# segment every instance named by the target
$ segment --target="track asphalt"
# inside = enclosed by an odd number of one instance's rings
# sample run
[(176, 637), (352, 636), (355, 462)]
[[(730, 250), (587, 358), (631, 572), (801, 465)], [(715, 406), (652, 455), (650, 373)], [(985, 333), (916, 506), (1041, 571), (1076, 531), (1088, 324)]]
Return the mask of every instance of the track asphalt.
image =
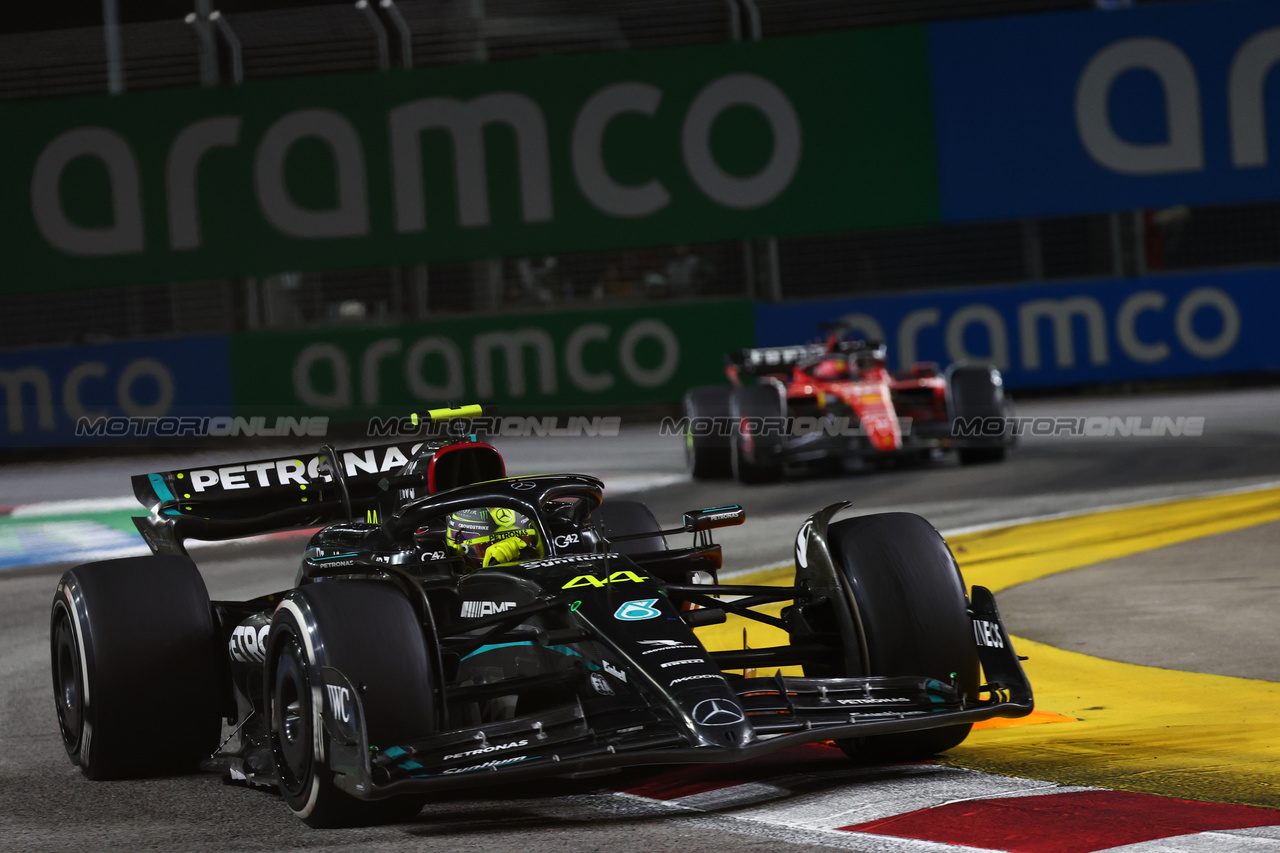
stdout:
[[(1057, 784), (1011, 804), (1000, 797), (969, 798), (838, 828), (977, 848), (1019, 851), (1089, 851), (1159, 841), (1163, 850), (1280, 849), (1280, 842), (1269, 837), (1224, 835), (1219, 831), (1280, 825), (1280, 736), (1275, 727), (1280, 685), (1272, 681), (1166, 669), (1081, 654), (1015, 635), (1014, 642), (1036, 691), (1037, 711), (1028, 719), (986, 723), (942, 760), (943, 765)], [(1207, 581), (1225, 569), (1236, 584), (1256, 579), (1262, 588), (1275, 590), (1280, 571), (1274, 556), (1280, 541), (1280, 489), (1265, 489), (1042, 520), (949, 536), (966, 581), (1000, 592), (1021, 585), (1021, 599), (1045, 602), (1043, 580), (1080, 567), (1109, 563), (1114, 571), (1135, 555), (1143, 555), (1154, 572), (1168, 563), (1172, 551), (1193, 542), (1201, 562), (1190, 574)], [(741, 643), (745, 620), (699, 630), (708, 645), (724, 649)], [(1081, 590), (1066, 576), (1054, 588), (1054, 613), (1072, 607)], [(739, 578), (744, 583), (786, 583), (793, 566)], [(778, 642), (769, 627), (751, 622), (746, 640), (754, 647)], [(1274, 670), (1276, 645), (1252, 651), (1252, 668)], [(1025, 618), (1010, 621), (1010, 630), (1035, 634), (1038, 626)], [(1227, 550), (1236, 558), (1224, 564), (1203, 561), (1204, 555)], [(1124, 653), (1123, 639), (1116, 638), (1106, 651)], [(1230, 659), (1239, 667), (1228, 646), (1215, 660)], [(1127, 589), (1114, 585), (1113, 596), (1122, 600)], [(1086, 587), (1094, 597), (1105, 582)], [(1177, 625), (1164, 639), (1177, 642)]]
[[(1204, 409), (1221, 431), (1204, 443), (1030, 440), (1005, 465), (965, 469), (949, 466), (802, 480), (762, 490), (673, 480), (637, 493), (666, 521), (682, 509), (734, 500), (747, 505), (753, 521), (723, 537), (731, 566), (785, 562), (800, 519), (832, 499), (851, 499), (856, 512), (911, 508), (947, 531), (967, 581), (993, 587), (1037, 693), (1038, 712), (1023, 725), (981, 728), (941, 763), (880, 767), (855, 766), (834, 749), (814, 746), (734, 768), (687, 768), (444, 797), (404, 826), (318, 833), (297, 824), (275, 798), (203, 777), (98, 784), (81, 779), (62, 755), (49, 705), (47, 608), (57, 570), (22, 567), (0, 577), (0, 847), (13, 850), (444, 849), (455, 851), (604, 850), (627, 853), (695, 847), (707, 851), (852, 849), (866, 851), (1008, 850), (1028, 853), (1280, 851), (1280, 754), (1273, 730), (1277, 714), (1275, 605), (1280, 597), (1280, 491), (1257, 483), (1280, 480), (1280, 446), (1272, 423), (1280, 393), (1255, 391), (1157, 400), (1041, 403), (1038, 411), (1076, 413)], [(296, 543), (268, 542), (207, 552), (199, 560), (214, 595), (241, 597), (287, 585), (296, 567)], [(59, 489), (32, 470), (0, 487), (0, 503), (115, 494), (104, 484), (90, 492)], [(678, 474), (679, 462), (646, 445), (633, 465), (613, 447), (601, 457), (621, 475)], [(741, 626), (725, 625), (715, 644), (741, 645)], [(1060, 517), (1009, 525), (1012, 519), (1066, 513)], [(1253, 490), (1195, 498), (1225, 487)], [(1086, 511), (1136, 501), (1145, 504), (1100, 512)], [(752, 646), (772, 643), (752, 634)]]

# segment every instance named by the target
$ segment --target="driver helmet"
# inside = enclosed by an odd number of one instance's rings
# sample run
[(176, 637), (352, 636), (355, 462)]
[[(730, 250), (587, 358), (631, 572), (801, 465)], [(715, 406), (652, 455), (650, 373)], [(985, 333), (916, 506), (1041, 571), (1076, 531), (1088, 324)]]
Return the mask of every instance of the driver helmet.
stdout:
[(519, 560), (541, 557), (544, 553), (542, 542), (535, 526), (528, 517), (512, 509), (501, 507), (462, 509), (451, 514), (447, 521), (446, 545), (452, 554), (462, 556), (470, 569), (514, 562)]
[(857, 353), (856, 360), (860, 370), (870, 370), (883, 364), (887, 353), (886, 346), (880, 341), (867, 341), (866, 348)]
[(844, 378), (848, 375), (848, 366), (846, 362), (843, 358), (829, 358), (823, 360), (814, 367), (813, 374), (817, 379), (826, 380), (836, 380)]

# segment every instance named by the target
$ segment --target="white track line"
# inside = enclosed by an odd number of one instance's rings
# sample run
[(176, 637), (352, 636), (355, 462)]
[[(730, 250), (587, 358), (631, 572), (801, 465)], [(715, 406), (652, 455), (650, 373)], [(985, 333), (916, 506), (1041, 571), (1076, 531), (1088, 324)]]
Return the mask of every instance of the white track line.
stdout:
[(8, 516), (12, 518), (29, 518), (90, 513), (109, 512), (137, 509), (142, 508), (134, 496), (122, 496), (120, 497), (80, 499), (42, 502), (15, 506)]
[(1280, 849), (1280, 826), (1231, 830), (1214, 830), (1148, 841), (1106, 849), (1096, 853), (1225, 853), (1277, 853)]

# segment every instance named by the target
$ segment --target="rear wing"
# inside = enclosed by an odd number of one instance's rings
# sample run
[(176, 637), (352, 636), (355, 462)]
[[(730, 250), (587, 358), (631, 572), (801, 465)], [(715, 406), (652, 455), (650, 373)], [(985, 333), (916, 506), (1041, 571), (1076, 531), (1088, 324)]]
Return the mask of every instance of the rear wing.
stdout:
[(884, 354), (884, 344), (880, 341), (855, 339), (802, 345), (745, 349), (727, 354), (730, 371), (755, 376), (780, 374), (789, 372), (792, 367), (809, 365), (830, 354), (858, 355), (867, 354), (883, 360)]
[[(150, 516), (133, 520), (152, 551), (159, 554), (185, 554), (184, 539), (223, 540), (333, 522), (381, 508), (389, 497), (401, 502), (427, 493), (427, 460), (446, 442), (412, 442), (361, 447), (338, 451), (326, 447), (314, 453), (207, 467), (196, 467), (132, 476), (133, 491), (139, 502), (151, 512)], [(335, 479), (331, 466), (341, 475)]]
[(788, 372), (792, 367), (819, 359), (828, 352), (828, 347), (825, 343), (793, 346), (753, 348), (729, 353), (726, 357), (731, 367), (735, 367), (742, 373), (755, 376), (775, 374)]

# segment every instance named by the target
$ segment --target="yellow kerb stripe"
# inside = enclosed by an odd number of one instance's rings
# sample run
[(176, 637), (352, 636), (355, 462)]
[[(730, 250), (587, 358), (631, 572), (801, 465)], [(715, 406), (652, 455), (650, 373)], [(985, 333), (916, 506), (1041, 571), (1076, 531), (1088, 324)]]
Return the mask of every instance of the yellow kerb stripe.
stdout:
[[(947, 762), (984, 771), (1187, 798), (1280, 808), (1280, 683), (1180, 672), (1099, 659), (1015, 637), (1016, 650), (1030, 659), (1024, 664), (1035, 691), (1038, 710), (1028, 722), (1063, 721), (1062, 725), (985, 726), (946, 756)], [(1280, 519), (1280, 488), (1188, 499), (1016, 525), (954, 536), (948, 539), (967, 582), (999, 590), (1078, 567)], [(698, 634), (711, 649), (742, 648), (744, 626), (752, 648), (787, 643), (786, 634), (768, 626), (731, 616), (725, 624), (698, 629)], [(792, 566), (734, 580), (743, 584), (790, 584), (795, 570)], [(776, 615), (781, 606), (763, 609)]]

